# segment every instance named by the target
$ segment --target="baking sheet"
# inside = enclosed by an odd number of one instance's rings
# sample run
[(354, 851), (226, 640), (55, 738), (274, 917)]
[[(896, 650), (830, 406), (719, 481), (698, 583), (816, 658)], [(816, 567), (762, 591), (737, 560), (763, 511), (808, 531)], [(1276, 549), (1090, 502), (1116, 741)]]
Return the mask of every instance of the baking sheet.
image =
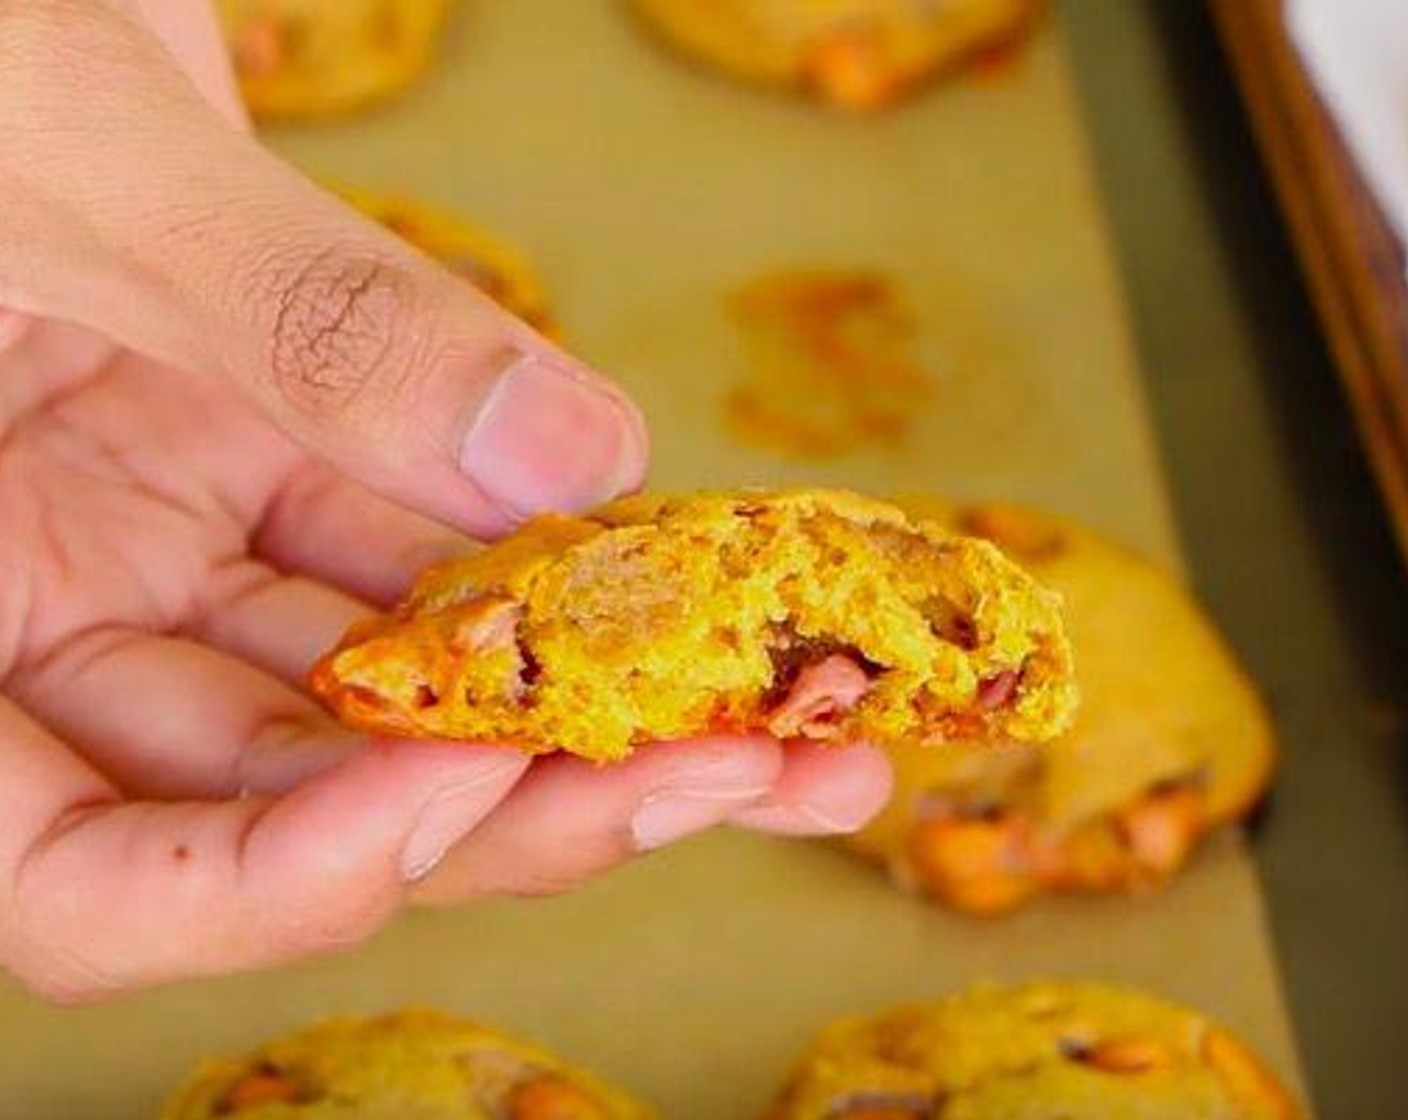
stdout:
[(1408, 105), (1401, 66), (1394, 67), (1395, 52), (1402, 53), (1408, 21), (1400, 10), (1394, 18), (1378, 18), (1373, 0), (1333, 5), (1310, 0), (1287, 6), (1279, 0), (1210, 0), (1211, 8), (1291, 232), (1333, 356), (1353, 409), (1404, 557), (1408, 561), (1408, 285), (1403, 226), (1408, 217), (1408, 150), (1401, 131)]
[[(851, 121), (715, 80), (654, 49), (615, 4), (582, 0), (517, 0), (512, 4), (473, 3), (453, 27), (441, 70), (397, 107), (345, 123), (278, 133), (270, 142), (311, 171), (362, 186), (404, 190), (464, 211), (520, 243), (539, 263), (571, 344), (622, 379), (643, 403), (656, 433), (655, 483), (667, 487), (802, 481), (1035, 500), (1080, 516), (1176, 564), (1177, 547), (1058, 28), (1048, 27), (1021, 65), (1000, 80), (949, 87), (877, 121)], [(1133, 983), (1206, 1008), (1246, 1037), (1294, 1084), (1299, 1079), (1252, 866), (1238, 837), (1223, 836), (1167, 894), (1136, 900), (1051, 899), (1006, 922), (968, 920), (897, 894), (868, 868), (829, 846), (720, 832), (648, 858), (570, 897), (410, 915), (361, 951), (292, 970), (150, 992), (113, 1007), (62, 1012), (0, 990), (0, 1119), (150, 1117), (165, 1090), (199, 1054), (235, 1048), (318, 1015), (430, 1001), (533, 1035), (630, 1086), (676, 1120), (757, 1116), (797, 1048), (825, 1017), (990, 979), (1069, 974)], [(877, 266), (901, 281), (920, 310), (923, 351), (938, 384), (907, 446), (814, 465), (737, 445), (722, 426), (721, 397), (743, 370), (743, 350), (722, 309), (723, 291), (751, 275), (786, 263)]]
[(1342, 136), (1350, 147), (1358, 167), (1396, 231), (1400, 244), (1408, 244), (1408, 9), (1398, 0), (1292, 0), (1284, 10), (1288, 30)]

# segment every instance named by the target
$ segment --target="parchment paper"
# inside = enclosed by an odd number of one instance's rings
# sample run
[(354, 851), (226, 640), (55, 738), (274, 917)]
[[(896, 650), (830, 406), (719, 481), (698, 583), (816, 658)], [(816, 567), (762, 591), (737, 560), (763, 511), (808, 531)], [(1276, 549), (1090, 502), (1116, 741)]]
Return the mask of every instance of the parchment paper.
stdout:
[[(274, 134), (273, 144), (312, 172), (366, 187), (405, 190), (463, 211), (519, 243), (540, 265), (573, 346), (621, 378), (644, 404), (655, 430), (655, 483), (667, 487), (817, 481), (882, 492), (930, 487), (961, 496), (1012, 496), (1062, 508), (1177, 564), (1175, 539), (1058, 28), (1048, 26), (1022, 63), (1003, 79), (938, 89), (897, 114), (858, 122), (717, 80), (656, 49), (615, 4), (582, 0), (474, 2), (452, 28), (441, 69), (404, 102), (368, 117)], [(964, 919), (899, 894), (868, 867), (829, 846), (720, 832), (647, 859), (570, 897), (410, 915), (370, 946), (342, 958), (278, 973), (172, 988), (105, 1008), (60, 1012), (0, 989), (0, 1119), (136, 1120), (152, 1115), (166, 1089), (198, 1055), (236, 1048), (319, 1015), (431, 1001), (531, 1035), (627, 1084), (677, 1120), (757, 1117), (798, 1046), (829, 1016), (956, 988), (980, 977), (1080, 976), (1130, 982), (1200, 1006), (1229, 1023), (1295, 1081), (1295, 1061), (1252, 866), (1238, 837), (1224, 836), (1164, 895), (1139, 899), (1053, 899), (1000, 923)], [(754, 273), (788, 263), (877, 266), (899, 279), (919, 307), (926, 355), (938, 382), (933, 406), (905, 450), (870, 452), (817, 467), (736, 445), (718, 419), (721, 394), (741, 370), (742, 348), (721, 307), (722, 291)]]

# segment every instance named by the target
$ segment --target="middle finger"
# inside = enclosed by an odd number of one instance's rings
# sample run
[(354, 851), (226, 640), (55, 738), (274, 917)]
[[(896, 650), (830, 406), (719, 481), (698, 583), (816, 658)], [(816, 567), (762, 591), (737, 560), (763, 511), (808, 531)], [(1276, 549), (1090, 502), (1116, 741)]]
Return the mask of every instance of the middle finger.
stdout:
[(249, 664), (186, 639), (115, 627), (86, 630), (49, 653), (41, 662), (17, 670), (6, 682), (6, 692), (32, 715), (68, 741), (127, 794), (144, 798), (219, 797), (286, 789), (344, 759), (364, 743), (364, 738), (338, 727), (311, 699)]

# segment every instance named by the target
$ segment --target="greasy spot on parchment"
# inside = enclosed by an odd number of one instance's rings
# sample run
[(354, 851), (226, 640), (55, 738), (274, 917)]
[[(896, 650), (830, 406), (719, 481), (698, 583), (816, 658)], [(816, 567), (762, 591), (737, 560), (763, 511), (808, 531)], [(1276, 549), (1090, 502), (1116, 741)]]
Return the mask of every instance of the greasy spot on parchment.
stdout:
[(859, 269), (776, 271), (748, 281), (732, 294), (731, 309), (747, 341), (749, 375), (729, 391), (724, 404), (729, 427), (741, 440), (797, 457), (823, 460), (868, 447), (901, 445), (915, 419), (929, 405), (934, 381), (914, 357), (915, 317), (895, 283), (881, 273)]

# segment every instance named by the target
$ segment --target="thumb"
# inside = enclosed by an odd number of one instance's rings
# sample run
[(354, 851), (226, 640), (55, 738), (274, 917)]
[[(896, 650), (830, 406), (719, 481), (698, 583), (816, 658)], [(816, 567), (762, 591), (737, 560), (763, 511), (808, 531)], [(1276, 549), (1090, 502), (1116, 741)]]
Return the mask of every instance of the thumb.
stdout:
[(0, 167), (0, 303), (97, 328), (124, 345), (235, 386), (296, 440), (385, 495), (467, 529), (495, 529), (545, 508), (584, 508), (640, 483), (648, 456), (643, 421), (625, 394), (467, 285), (302, 178), (213, 110), (132, 5), (113, 0), (84, 7), (38, 0), (36, 6), (0, 6), (0, 140), (8, 156)]

